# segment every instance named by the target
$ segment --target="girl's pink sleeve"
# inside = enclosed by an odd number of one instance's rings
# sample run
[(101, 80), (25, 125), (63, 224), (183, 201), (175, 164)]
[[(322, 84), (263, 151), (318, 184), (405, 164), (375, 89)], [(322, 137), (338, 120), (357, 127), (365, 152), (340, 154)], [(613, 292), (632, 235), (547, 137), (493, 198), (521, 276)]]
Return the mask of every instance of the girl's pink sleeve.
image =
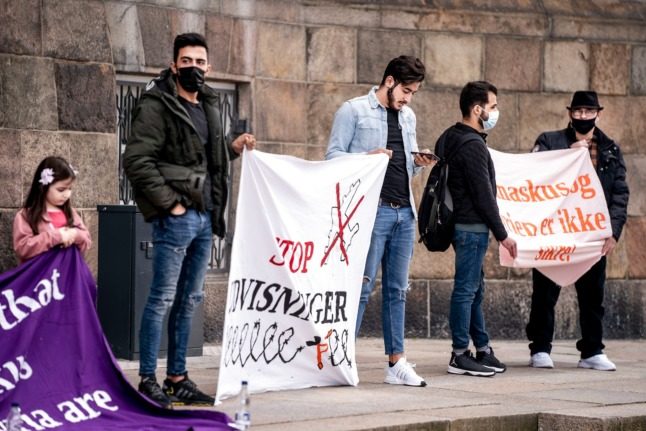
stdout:
[(60, 233), (56, 230), (43, 229), (35, 236), (25, 217), (24, 210), (20, 210), (16, 215), (14, 219), (13, 230), (13, 247), (16, 254), (20, 260), (22, 262), (46, 251), (61, 243), (61, 238)]
[(74, 221), (74, 226), (77, 230), (77, 234), (75, 242), (81, 252), (84, 252), (90, 248), (92, 244), (90, 234), (82, 219), (76, 210), (72, 209)]

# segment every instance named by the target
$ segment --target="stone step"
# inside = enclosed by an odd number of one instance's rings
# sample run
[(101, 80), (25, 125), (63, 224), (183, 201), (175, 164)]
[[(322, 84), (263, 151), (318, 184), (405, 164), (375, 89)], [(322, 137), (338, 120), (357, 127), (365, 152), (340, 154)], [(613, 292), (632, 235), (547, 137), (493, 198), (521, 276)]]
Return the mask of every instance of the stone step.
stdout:
[[(417, 364), (416, 370), (429, 384), (423, 388), (383, 384), (385, 360), (381, 338), (359, 338), (356, 359), (360, 381), (357, 387), (343, 386), (269, 392), (251, 395), (252, 430), (257, 431), (418, 431), (422, 430), (465, 431), (646, 431), (646, 365), (643, 359), (646, 354), (646, 343), (642, 340), (608, 340), (605, 352), (617, 364), (617, 371), (606, 372), (576, 368), (579, 356), (571, 340), (556, 340), (552, 354), (555, 369), (536, 369), (528, 367), (529, 354), (525, 340), (496, 341), (493, 345), (499, 358), (508, 365), (507, 371), (490, 378), (480, 378), (447, 374), (447, 366), (451, 349), (449, 340), (425, 339), (406, 340), (407, 358)], [(203, 357), (189, 357), (187, 367), (193, 380), (207, 393), (214, 394), (217, 386), (221, 349), (220, 345), (206, 345)], [(138, 382), (136, 361), (119, 361), (132, 384)], [(213, 408), (232, 416), (238, 407), (238, 400), (234, 397)], [(165, 361), (159, 360), (158, 378), (163, 377)]]

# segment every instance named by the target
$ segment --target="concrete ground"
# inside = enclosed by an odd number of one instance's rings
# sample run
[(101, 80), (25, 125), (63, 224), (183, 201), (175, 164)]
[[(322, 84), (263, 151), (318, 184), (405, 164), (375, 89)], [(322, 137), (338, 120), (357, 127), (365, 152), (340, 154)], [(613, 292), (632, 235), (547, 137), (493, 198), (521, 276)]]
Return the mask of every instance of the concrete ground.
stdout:
[[(503, 341), (493, 344), (496, 354), (508, 367), (507, 372), (488, 378), (449, 375), (446, 371), (450, 354), (450, 340), (411, 339), (406, 341), (408, 360), (417, 364), (417, 372), (426, 379), (428, 387), (418, 388), (383, 384), (385, 360), (381, 339), (361, 338), (357, 347), (357, 360), (360, 382), (357, 387), (333, 387), (273, 392), (251, 395), (252, 429), (261, 431), (324, 430), (407, 430), (490, 430), (645, 431), (646, 425), (646, 340), (607, 340), (605, 352), (618, 368), (616, 372), (604, 372), (577, 368), (578, 354), (572, 340), (557, 341), (553, 348), (554, 369), (535, 369), (528, 367), (528, 350), (526, 341)], [(220, 346), (205, 346), (203, 356), (188, 358), (191, 378), (206, 392), (214, 395), (218, 376)], [(134, 361), (119, 361), (131, 383), (136, 384), (138, 363)], [(216, 408), (232, 416), (238, 406), (234, 397)], [(164, 369), (160, 368), (158, 378), (163, 376)]]

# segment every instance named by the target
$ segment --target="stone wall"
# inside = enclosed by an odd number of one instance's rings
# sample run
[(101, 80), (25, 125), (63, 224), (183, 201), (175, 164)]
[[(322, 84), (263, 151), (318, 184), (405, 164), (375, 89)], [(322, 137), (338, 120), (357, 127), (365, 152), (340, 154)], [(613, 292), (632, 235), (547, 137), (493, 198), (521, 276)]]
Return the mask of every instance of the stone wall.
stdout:
[[(0, 0), (0, 141), (0, 269), (14, 265), (10, 242), (11, 221), (24, 196), (36, 164), (48, 153), (67, 157), (80, 172), (74, 199), (97, 238), (95, 204), (118, 201), (115, 96), (115, 75), (124, 72), (151, 76), (170, 62), (172, 41), (177, 32), (196, 31), (206, 35), (210, 44), (211, 78), (238, 83), (241, 117), (250, 119), (261, 150), (317, 160), (323, 157), (334, 112), (344, 100), (364, 93), (379, 80), (388, 59), (401, 54), (418, 55), (426, 64), (430, 75), (411, 105), (418, 115), (419, 146), (431, 148), (440, 132), (459, 119), (458, 92), (467, 80), (486, 79), (498, 85), (501, 120), (488, 141), (493, 148), (511, 152), (527, 152), (539, 132), (566, 126), (566, 107), (574, 90), (595, 89), (605, 107), (600, 127), (619, 142), (626, 156), (631, 196), (628, 223), (617, 250), (610, 258), (606, 324), (609, 337), (645, 337), (646, 301), (646, 253), (640, 245), (646, 242), (646, 193), (641, 189), (646, 171), (646, 150), (640, 139), (646, 131), (646, 3), (615, 0), (494, 0), (395, 0), (352, 1), (294, 0)], [(453, 267), (453, 252), (431, 254), (417, 246), (411, 272), (412, 279), (407, 326), (411, 336), (447, 337), (447, 313)], [(530, 285), (528, 271), (503, 268), (497, 264), (497, 251), (493, 243), (487, 257), (488, 294), (486, 304), (489, 328), (494, 337), (522, 338), (528, 313)], [(225, 278), (211, 276), (207, 288), (207, 336), (216, 341), (221, 333)], [(577, 337), (577, 309), (573, 289), (565, 289), (559, 307), (557, 337)], [(364, 334), (380, 334), (378, 290), (367, 314)], [(417, 196), (426, 178), (424, 174), (413, 182)], [(96, 272), (96, 246), (88, 258)]]

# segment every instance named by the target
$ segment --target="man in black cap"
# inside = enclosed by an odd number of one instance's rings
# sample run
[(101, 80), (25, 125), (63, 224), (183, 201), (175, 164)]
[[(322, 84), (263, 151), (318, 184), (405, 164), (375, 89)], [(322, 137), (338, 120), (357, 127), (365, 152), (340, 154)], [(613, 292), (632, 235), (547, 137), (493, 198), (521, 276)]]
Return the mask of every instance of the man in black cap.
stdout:
[[(607, 371), (615, 371), (616, 367), (603, 352), (604, 345), (602, 341), (603, 329), (602, 320), (604, 313), (603, 303), (606, 265), (606, 256), (615, 248), (627, 218), (627, 210), (629, 191), (626, 181), (626, 167), (619, 146), (596, 126), (603, 107), (599, 104), (596, 91), (576, 91), (568, 108), (570, 121), (566, 129), (542, 133), (536, 141), (533, 151), (545, 151), (572, 148), (587, 148), (603, 189), (611, 220), (612, 236), (606, 239), (602, 249), (602, 258), (575, 282), (580, 314), (581, 339), (577, 341), (576, 346), (581, 353), (578, 367)], [(530, 366), (540, 368), (553, 368), (554, 364), (550, 356), (554, 331), (554, 310), (561, 288), (534, 268), (533, 270), (533, 288), (530, 318), (526, 329), (531, 355)]]

